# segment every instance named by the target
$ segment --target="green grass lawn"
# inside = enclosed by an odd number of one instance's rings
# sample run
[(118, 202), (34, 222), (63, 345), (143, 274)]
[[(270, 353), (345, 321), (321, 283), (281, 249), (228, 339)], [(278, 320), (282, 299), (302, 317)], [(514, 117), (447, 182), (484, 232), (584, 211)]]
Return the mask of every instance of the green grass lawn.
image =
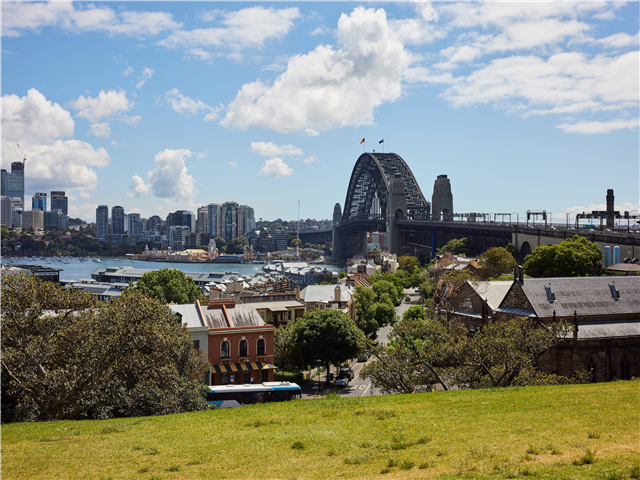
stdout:
[(2, 425), (2, 479), (90, 479), (193, 479), (356, 478), (360, 479), (425, 478), (538, 478), (561, 479), (592, 478), (613, 479), (640, 478), (640, 381), (582, 385), (445, 392), (346, 399), (329, 398), (164, 416), (100, 421), (74, 421)]

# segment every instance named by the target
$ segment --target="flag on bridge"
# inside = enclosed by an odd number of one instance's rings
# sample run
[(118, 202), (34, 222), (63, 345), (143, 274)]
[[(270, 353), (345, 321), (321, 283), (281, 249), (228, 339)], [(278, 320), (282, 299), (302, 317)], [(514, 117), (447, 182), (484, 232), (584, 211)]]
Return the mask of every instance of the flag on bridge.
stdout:
[(384, 143), (384, 139), (381, 140), (377, 143), (382, 144)]
[(361, 144), (363, 144), (365, 142), (365, 138), (363, 138), (360, 143)]

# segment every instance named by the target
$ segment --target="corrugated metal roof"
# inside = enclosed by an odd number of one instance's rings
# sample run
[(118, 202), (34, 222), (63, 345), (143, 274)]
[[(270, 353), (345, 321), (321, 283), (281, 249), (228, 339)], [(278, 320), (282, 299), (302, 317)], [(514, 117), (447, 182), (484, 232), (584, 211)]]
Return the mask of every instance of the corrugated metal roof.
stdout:
[[(522, 288), (538, 317), (552, 317), (554, 309), (558, 318), (568, 318), (573, 316), (574, 310), (580, 316), (640, 314), (640, 277), (573, 277), (569, 278), (547, 278), (525, 279)], [(614, 299), (609, 285), (615, 285), (620, 295), (619, 300)], [(555, 297), (554, 301), (550, 302), (545, 287), (550, 287)]]
[(520, 316), (529, 317), (536, 317), (536, 313), (533, 311), (524, 309), (508, 307), (500, 307), (495, 310), (495, 311), (505, 313), (507, 313)]
[(231, 325), (235, 327), (258, 326), (266, 325), (253, 305), (254, 304), (241, 304), (231, 308), (227, 308), (227, 312)]
[(204, 324), (210, 328), (228, 328), (228, 326), (225, 318), (222, 309), (213, 309), (209, 310), (207, 306), (203, 306), (202, 308)]
[(489, 307), (492, 311), (497, 309), (501, 304), (512, 285), (514, 281), (468, 281), (469, 284), (483, 300), (486, 300)]
[(341, 293), (341, 301), (349, 301), (352, 295), (352, 291), (347, 286), (343, 285), (309, 285), (300, 292), (300, 297), (305, 303), (320, 302), (335, 302), (335, 294), (334, 290), (336, 286), (340, 287)]
[(290, 300), (286, 301), (276, 301), (254, 302), (249, 303), (257, 309), (268, 309), (273, 312), (280, 312), (285, 311), (289, 308), (302, 308), (305, 306), (303, 302), (296, 300)]
[(169, 306), (173, 312), (178, 313), (182, 316), (182, 323), (187, 325), (187, 327), (199, 327), (204, 325), (198, 311), (197, 305), (193, 304), (186, 304), (182, 305), (170, 304)]

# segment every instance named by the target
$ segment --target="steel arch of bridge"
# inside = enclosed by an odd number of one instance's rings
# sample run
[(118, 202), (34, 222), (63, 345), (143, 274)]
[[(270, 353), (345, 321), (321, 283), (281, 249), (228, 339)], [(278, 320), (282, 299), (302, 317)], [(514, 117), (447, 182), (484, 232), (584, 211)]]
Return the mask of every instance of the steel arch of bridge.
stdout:
[(406, 198), (407, 212), (405, 212), (408, 217), (417, 217), (428, 218), (430, 211), (430, 204), (426, 200), (419, 187), (413, 174), (406, 163), (399, 155), (392, 153), (364, 153), (358, 159), (354, 167), (350, 180), (346, 196), (342, 219), (344, 223), (350, 220), (360, 219), (375, 216), (387, 220), (387, 207), (391, 181), (397, 173), (403, 181)]

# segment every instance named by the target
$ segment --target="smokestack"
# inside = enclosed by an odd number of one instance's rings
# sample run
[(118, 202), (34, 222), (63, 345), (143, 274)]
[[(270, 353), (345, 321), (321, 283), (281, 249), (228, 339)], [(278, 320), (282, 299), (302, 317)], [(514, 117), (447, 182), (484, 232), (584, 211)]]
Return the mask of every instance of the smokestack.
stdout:
[(607, 215), (606, 224), (608, 228), (614, 228), (614, 222), (613, 213), (615, 208), (614, 203), (614, 189), (608, 189), (606, 199), (606, 207)]

